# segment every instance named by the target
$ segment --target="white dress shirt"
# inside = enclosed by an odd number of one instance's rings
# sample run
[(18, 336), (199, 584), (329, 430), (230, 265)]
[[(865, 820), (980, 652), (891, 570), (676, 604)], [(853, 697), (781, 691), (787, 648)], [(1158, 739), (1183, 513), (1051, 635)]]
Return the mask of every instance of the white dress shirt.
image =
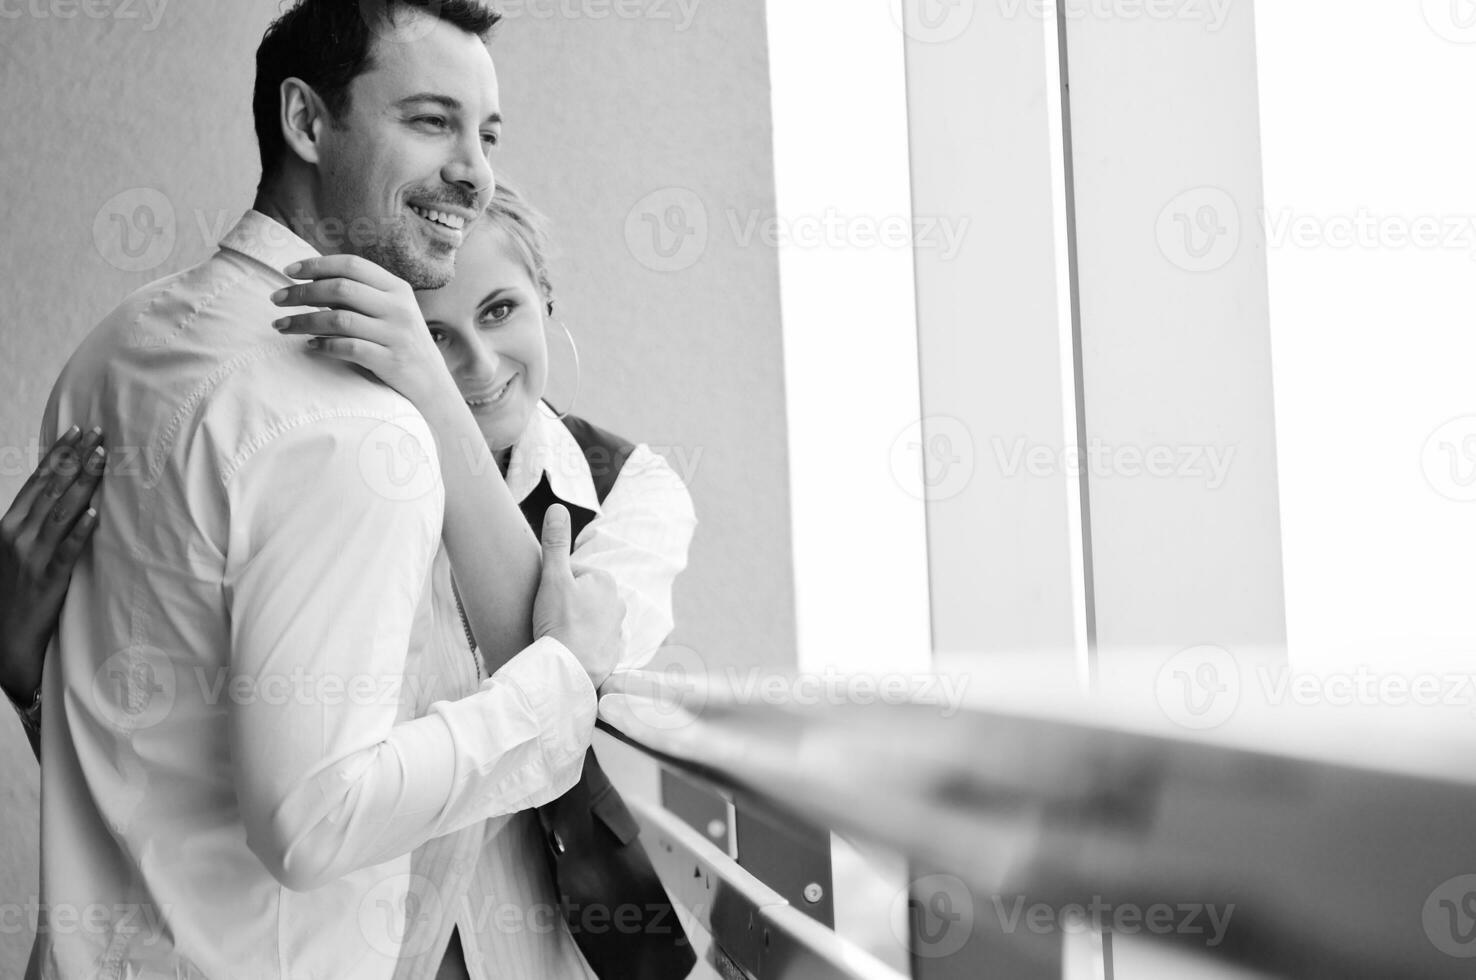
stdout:
[(42, 430), (45, 442), (71, 423), (104, 427), (110, 466), (98, 497), (99, 526), (72, 579), (43, 680), (41, 976), (60, 980), (207, 977), (211, 980), (372, 980), (391, 977), (399, 957), (412, 851), (428, 840), (554, 799), (576, 781), (595, 715), (594, 691), (578, 661), (555, 640), (540, 640), (488, 680), (420, 712), (427, 686), (426, 649), (437, 626), (427, 587), (441, 529), (444, 502), (433, 438), (408, 401), (344, 364), (305, 352), (302, 339), (277, 335), (269, 295), (289, 281), (279, 270), (316, 252), (279, 223), (250, 211), (205, 263), (136, 292), (83, 342), (54, 388)]
[[(459, 932), (471, 980), (557, 980), (592, 976), (559, 911), (559, 901), (538, 816), (532, 810), (495, 819), (428, 843), (415, 852), (403, 958), (396, 980), (434, 979), (454, 927)], [(546, 473), (555, 497), (596, 515), (573, 543), (571, 566), (577, 571), (599, 568), (609, 572), (626, 606), (618, 670), (646, 665), (673, 628), (672, 585), (684, 567), (697, 521), (688, 489), (666, 461), (644, 444), (636, 445), (603, 503), (598, 500), (588, 462), (570, 431), (543, 406), (513, 449), (506, 480), (516, 500), (525, 500)], [(453, 697), (475, 682), (475, 668), (464, 635), (450, 627), (456, 614), (449, 579), (449, 565), (443, 549), (433, 569), (439, 629), (435, 655), (446, 657), (429, 673), (450, 685), (436, 694)]]

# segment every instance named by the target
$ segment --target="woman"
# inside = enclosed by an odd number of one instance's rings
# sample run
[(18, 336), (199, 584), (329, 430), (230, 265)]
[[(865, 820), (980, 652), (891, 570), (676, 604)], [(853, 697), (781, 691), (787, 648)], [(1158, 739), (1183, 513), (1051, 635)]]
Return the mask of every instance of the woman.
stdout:
[[(671, 629), (671, 585), (683, 567), (696, 521), (687, 490), (661, 457), (570, 416), (561, 418), (542, 399), (549, 375), (546, 318), (554, 311), (543, 220), (512, 190), (500, 186), (484, 218), (469, 230), (452, 284), (405, 301), (403, 285), (370, 264), (341, 255), (311, 260), (287, 271), (302, 282), (272, 297), (283, 308), (320, 307), (319, 311), (284, 316), (276, 325), (283, 334), (306, 336), (305, 347), (368, 370), (411, 400), (424, 415), (437, 441), (446, 493), (445, 548), (436, 563), (433, 594), (437, 623), (450, 623), (454, 636), (434, 648), (450, 660), (426, 670), (437, 684), (428, 699), (460, 697), (532, 640), (531, 609), (539, 572), (539, 545), (529, 526), (541, 526), (544, 508), (562, 503), (572, 515), (574, 569), (608, 573), (626, 606), (618, 670), (645, 664)], [(63, 435), (0, 522), (0, 685), (25, 716), (38, 717), (41, 664), (74, 565), (97, 520), (89, 505), (100, 480), (101, 433)], [(512, 894), (536, 906), (558, 908), (558, 894), (541, 861), (545, 838), (533, 813), (495, 820), (430, 843), (415, 854), (415, 866), (440, 876), (448, 867), (475, 866), (458, 880), (471, 901)], [(585, 967), (565, 932), (555, 951), (545, 935), (511, 935), (504, 921), (459, 921), (443, 970), (461, 971), (461, 947), (472, 965), (496, 956), (530, 976), (577, 976)], [(442, 949), (407, 933), (399, 976), (433, 976)], [(482, 466), (489, 452), (497, 467)]]

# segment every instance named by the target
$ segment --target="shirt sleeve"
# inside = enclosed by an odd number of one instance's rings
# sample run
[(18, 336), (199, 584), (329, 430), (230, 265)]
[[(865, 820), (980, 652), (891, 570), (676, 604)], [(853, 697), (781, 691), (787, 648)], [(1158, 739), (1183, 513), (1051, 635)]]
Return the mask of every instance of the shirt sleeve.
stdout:
[(622, 651), (617, 671), (644, 667), (673, 629), (672, 588), (677, 575), (685, 569), (697, 521), (689, 491), (664, 458), (642, 445), (631, 454), (596, 517), (580, 535), (570, 556), (573, 570), (601, 569), (610, 574), (627, 609), (622, 628)]
[(466, 699), (439, 703), (426, 716), (406, 721), (400, 700), (413, 697), (405, 676), (412, 626), (440, 534), (444, 503), (434, 442), (425, 421), (416, 416), (390, 422), (357, 416), (309, 420), (280, 432), (229, 477), (230, 532), (224, 585), (231, 622), (231, 665), (227, 700), (237, 793), (248, 844), (274, 876), (290, 889), (305, 890), (408, 853), (425, 841), (490, 817), (554, 800), (577, 780), (594, 719), (594, 691), (574, 657), (547, 637), (523, 651)]

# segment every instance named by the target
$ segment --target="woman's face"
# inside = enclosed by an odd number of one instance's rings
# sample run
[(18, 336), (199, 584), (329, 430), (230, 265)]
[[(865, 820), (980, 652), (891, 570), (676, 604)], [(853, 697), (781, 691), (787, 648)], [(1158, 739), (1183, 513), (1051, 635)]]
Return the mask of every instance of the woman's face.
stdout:
[(545, 301), (512, 239), (491, 218), (485, 218), (473, 227), (456, 257), (453, 282), (441, 288), (416, 293), (427, 324), (464, 399), (468, 403), (490, 448), (495, 452), (512, 446), (524, 431), (546, 388), (548, 357), (543, 313)]

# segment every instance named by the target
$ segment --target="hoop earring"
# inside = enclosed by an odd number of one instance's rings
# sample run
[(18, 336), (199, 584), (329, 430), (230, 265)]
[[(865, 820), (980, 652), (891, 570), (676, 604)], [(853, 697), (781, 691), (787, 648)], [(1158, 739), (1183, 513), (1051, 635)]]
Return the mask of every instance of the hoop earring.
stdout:
[(574, 393), (570, 399), (568, 407), (562, 413), (553, 415), (554, 419), (562, 421), (571, 413), (578, 396), (582, 382), (582, 366), (577, 346), (571, 332), (561, 320), (554, 320), (550, 319), (545, 320), (545, 330), (549, 323), (555, 323), (564, 333), (575, 362), (576, 381)]

